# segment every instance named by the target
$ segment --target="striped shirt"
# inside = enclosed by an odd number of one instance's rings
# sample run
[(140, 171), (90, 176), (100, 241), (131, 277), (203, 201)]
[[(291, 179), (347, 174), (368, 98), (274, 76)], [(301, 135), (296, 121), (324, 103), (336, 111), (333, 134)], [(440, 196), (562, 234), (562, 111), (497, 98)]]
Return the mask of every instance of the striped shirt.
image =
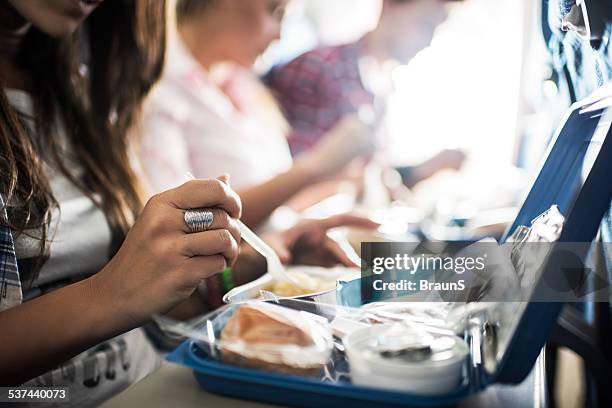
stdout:
[(22, 292), (14, 246), (11, 231), (8, 225), (8, 218), (2, 196), (0, 196), (0, 289), (0, 311), (5, 310), (22, 302)]

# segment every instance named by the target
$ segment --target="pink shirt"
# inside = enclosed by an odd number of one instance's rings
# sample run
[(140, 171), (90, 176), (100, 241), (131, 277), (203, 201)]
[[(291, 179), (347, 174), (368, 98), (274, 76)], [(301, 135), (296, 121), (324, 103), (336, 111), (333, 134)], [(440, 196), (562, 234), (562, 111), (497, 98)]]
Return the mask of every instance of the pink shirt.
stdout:
[(239, 190), (260, 184), (289, 169), (292, 162), (286, 138), (280, 129), (269, 129), (262, 120), (239, 111), (223, 91), (209, 80), (207, 73), (194, 59), (179, 38), (170, 41), (164, 75), (147, 101), (143, 119), (141, 154), (142, 166), (155, 193), (183, 184), (185, 172), (192, 172), (197, 178), (215, 178), (222, 174), (230, 174), (232, 187)]

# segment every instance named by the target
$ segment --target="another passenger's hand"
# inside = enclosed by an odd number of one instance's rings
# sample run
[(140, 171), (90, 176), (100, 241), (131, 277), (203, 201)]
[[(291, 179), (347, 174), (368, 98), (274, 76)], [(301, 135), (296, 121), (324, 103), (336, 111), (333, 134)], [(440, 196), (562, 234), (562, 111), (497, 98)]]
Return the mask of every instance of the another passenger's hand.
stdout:
[[(117, 254), (101, 272), (92, 277), (92, 288), (110, 302), (109, 307), (116, 308), (118, 313), (125, 314), (132, 324), (139, 325), (146, 321), (155, 313), (164, 313), (189, 297), (202, 280), (223, 270), (234, 263), (238, 255), (240, 234), (235, 220), (241, 216), (241, 204), (238, 195), (222, 180), (193, 180), (176, 188), (157, 195), (150, 199)], [(184, 220), (185, 209), (207, 208), (213, 211), (214, 221), (209, 230), (191, 234)]]
[(339, 264), (352, 267), (357, 266), (337, 242), (328, 236), (328, 231), (334, 228), (348, 226), (369, 229), (379, 228), (379, 224), (367, 218), (349, 214), (345, 214), (323, 219), (314, 219), (304, 220), (286, 231), (266, 237), (265, 239), (276, 252), (283, 263), (287, 264), (291, 263), (305, 265), (313, 265), (331, 267)]
[(296, 166), (300, 166), (309, 174), (318, 179), (322, 179), (330, 177), (341, 171), (352, 161), (358, 157), (369, 156), (373, 154), (376, 147), (372, 128), (360, 121), (357, 115), (350, 115), (340, 120), (338, 124), (326, 134), (324, 138), (310, 151), (302, 156), (296, 163)]
[(455, 149), (447, 149), (441, 151), (428, 160), (413, 168), (407, 175), (403, 175), (403, 183), (409, 188), (443, 170), (459, 170), (463, 164), (466, 158), (466, 154), (463, 151)]
[(447, 149), (443, 150), (437, 154), (430, 160), (433, 167), (437, 170), (449, 169), (454, 170), (459, 170), (464, 162), (466, 158), (466, 154), (462, 151), (457, 149)]

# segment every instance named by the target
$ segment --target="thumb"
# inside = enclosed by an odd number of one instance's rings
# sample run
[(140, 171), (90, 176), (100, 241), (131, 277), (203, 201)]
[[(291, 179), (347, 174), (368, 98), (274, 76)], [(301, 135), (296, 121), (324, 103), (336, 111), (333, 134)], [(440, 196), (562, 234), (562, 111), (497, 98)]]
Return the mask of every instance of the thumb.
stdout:
[(286, 265), (290, 263), (292, 259), (291, 253), (286, 248), (282, 247), (284, 248), (280, 248), (276, 249), (277, 254), (282, 264)]

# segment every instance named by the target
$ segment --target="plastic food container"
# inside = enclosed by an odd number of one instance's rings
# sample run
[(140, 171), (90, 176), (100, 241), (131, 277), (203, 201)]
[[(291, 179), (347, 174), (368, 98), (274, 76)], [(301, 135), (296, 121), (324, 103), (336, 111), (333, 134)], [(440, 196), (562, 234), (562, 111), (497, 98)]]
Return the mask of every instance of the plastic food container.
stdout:
[(468, 343), (456, 336), (434, 336), (419, 332), (403, 325), (375, 325), (354, 331), (344, 338), (344, 344), (350, 367), (352, 382), (357, 385), (428, 395), (437, 395), (451, 392), (459, 387), (464, 377), (464, 368), (469, 352)]
[(240, 305), (234, 305), (235, 311), (232, 316), (226, 323), (216, 341), (215, 346), (220, 349), (223, 362), (233, 365), (295, 375), (317, 375), (330, 359), (332, 344), (331, 330), (326, 319), (316, 315), (302, 311), (298, 311), (265, 302), (251, 302)]
[[(225, 303), (238, 303), (250, 300), (261, 298), (264, 291), (270, 293), (274, 296), (280, 299), (298, 299), (310, 300), (335, 291), (338, 280), (352, 280), (360, 277), (360, 270), (356, 268), (339, 267), (329, 268), (306, 266), (295, 266), (288, 268), (288, 273), (298, 274), (304, 279), (321, 281), (312, 291), (288, 288), (283, 282), (280, 286), (271, 275), (267, 273), (258, 279), (247, 284), (234, 288), (225, 295), (223, 299)], [(278, 293), (274, 291), (275, 286), (284, 289)], [(332, 297), (336, 297), (334, 292)], [(333, 299), (329, 299), (333, 304)]]

